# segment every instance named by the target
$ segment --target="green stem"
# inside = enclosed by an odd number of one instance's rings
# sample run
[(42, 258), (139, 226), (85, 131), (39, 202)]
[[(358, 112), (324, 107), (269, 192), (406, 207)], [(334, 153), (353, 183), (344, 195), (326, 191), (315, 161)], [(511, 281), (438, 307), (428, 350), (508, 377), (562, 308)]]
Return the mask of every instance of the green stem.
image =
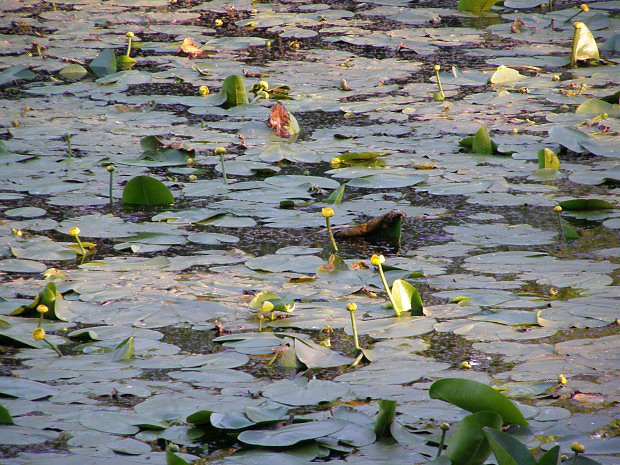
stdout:
[(571, 21), (575, 18), (582, 13), (583, 13), (583, 10), (580, 10), (572, 16), (564, 21), (564, 23), (567, 23)]
[(334, 251), (335, 252), (337, 253), (339, 249), (338, 248), (332, 231), (329, 217), (326, 218), (326, 223), (329, 237)]
[(130, 37), (128, 37), (128, 46), (127, 50), (126, 55), (129, 59), (130, 55), (130, 54), (132, 46), (132, 38)]
[(67, 143), (67, 152), (69, 159), (71, 159), (73, 154), (72, 151), (72, 145), (71, 138), (70, 134), (65, 134), (65, 136), (64, 137)]
[(435, 69), (435, 73), (439, 90), (442, 99), (445, 99), (445, 95), (443, 89), (442, 84), (440, 80), (439, 71)]
[(111, 207), (113, 204), (113, 170), (110, 170), (109, 173), (109, 201)]
[(381, 279), (387, 294), (391, 303), (396, 316), (396, 317), (400, 317), (402, 313), (402, 310), (398, 307), (391, 292), (385, 277), (381, 264), (378, 265), (378, 266)]
[(44, 342), (51, 348), (60, 356), (58, 357), (62, 357), (63, 355), (57, 347), (56, 345), (47, 340), (47, 338), (43, 338)]
[(442, 430), (442, 434), (440, 440), (440, 442), (438, 450), (436, 457), (440, 457), (443, 451), (445, 440), (446, 435), (447, 431), (446, 430)]
[(575, 464), (577, 457), (579, 454), (578, 452), (574, 452), (574, 454), (571, 461), (571, 465), (575, 465)]
[(223, 177), (227, 185), (229, 183), (228, 180), (226, 171), (225, 166), (224, 158), (224, 154), (220, 154), (220, 158), (222, 171)]
[(355, 349), (359, 351), (360, 349), (361, 351), (361, 346), (359, 345), (358, 334), (355, 317), (353, 311), (350, 311), (350, 315), (352, 327), (355, 346)]
[(82, 256), (86, 256), (86, 252), (84, 247), (79, 237), (80, 236), (75, 236), (77, 242), (80, 248), (81, 254)]
[(561, 215), (559, 212), (557, 213), (559, 232), (560, 230), (560, 238), (561, 240), (565, 240), (565, 234), (562, 221)]

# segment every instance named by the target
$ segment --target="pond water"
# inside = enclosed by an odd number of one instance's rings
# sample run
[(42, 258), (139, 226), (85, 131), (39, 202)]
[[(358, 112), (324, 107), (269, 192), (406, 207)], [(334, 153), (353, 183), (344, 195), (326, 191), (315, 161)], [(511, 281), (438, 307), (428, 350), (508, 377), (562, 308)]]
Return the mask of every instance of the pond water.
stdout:
[[(618, 392), (620, 225), (619, 196), (618, 1), (590, 2), (586, 13), (570, 2), (555, 2), (553, 12), (537, 1), (507, 0), (483, 15), (456, 10), (456, 1), (414, 2), (399, 0), (299, 2), (121, 0), (29, 1), (0, 4), (0, 305), (0, 461), (4, 464), (305, 464), (319, 462), (361, 464), (431, 463), (436, 454), (441, 422), (458, 423), (468, 412), (428, 396), (431, 383), (442, 378), (463, 378), (494, 386), (515, 402), (530, 424), (509, 431), (538, 456), (557, 444), (569, 456), (573, 440), (585, 444), (587, 457), (602, 464), (619, 463)], [(334, 261), (322, 209), (332, 207), (334, 227), (362, 224), (396, 209), (406, 213), (400, 243), (376, 235), (337, 240), (339, 260)], [(405, 279), (421, 294), (424, 316), (394, 316), (378, 270), (371, 263), (372, 254), (384, 254), (386, 281)], [(172, 204), (152, 206), (123, 203), (124, 188), (139, 175), (159, 179), (175, 199)], [(575, 20), (587, 25), (603, 57), (593, 66), (569, 67)], [(298, 122), (302, 132), (287, 140), (265, 124), (284, 85), (291, 89), (281, 101)], [(223, 79), (239, 74), (251, 102), (226, 109), (221, 106)], [(372, 427), (382, 398), (398, 402), (390, 438), (377, 439)], [(254, 298), (263, 291), (280, 306), (273, 318), (259, 318)], [(357, 304), (356, 323), (364, 358), (354, 365), (357, 354), (347, 301)], [(127, 32), (132, 32), (132, 70), (116, 70), (114, 58), (127, 54)], [(491, 146), (481, 127), (488, 128), (494, 154), (469, 153), (461, 141), (475, 135), (473, 147)], [(34, 340), (39, 302), (51, 307), (42, 323), (46, 340)], [(249, 90), (266, 80), (269, 99)], [(71, 229), (77, 227), (87, 253), (82, 254)], [(226, 147), (224, 178), (216, 147)], [(436, 64), (446, 99), (438, 99)], [(343, 185), (345, 193), (334, 204), (329, 197)], [(177, 458), (165, 453), (170, 444), (178, 445)], [(197, 48), (178, 50), (189, 37)]]

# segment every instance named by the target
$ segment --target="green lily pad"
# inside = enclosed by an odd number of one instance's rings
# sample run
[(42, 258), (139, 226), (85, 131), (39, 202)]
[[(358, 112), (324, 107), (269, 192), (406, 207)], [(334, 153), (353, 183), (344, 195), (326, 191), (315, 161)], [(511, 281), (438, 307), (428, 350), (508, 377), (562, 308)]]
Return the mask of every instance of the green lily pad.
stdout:
[(304, 441), (315, 439), (335, 433), (346, 426), (340, 422), (334, 421), (319, 421), (317, 422), (312, 422), (288, 425), (274, 430), (250, 430), (242, 432), (238, 437), (238, 440), (246, 444), (257, 445), (265, 447), (289, 447)]

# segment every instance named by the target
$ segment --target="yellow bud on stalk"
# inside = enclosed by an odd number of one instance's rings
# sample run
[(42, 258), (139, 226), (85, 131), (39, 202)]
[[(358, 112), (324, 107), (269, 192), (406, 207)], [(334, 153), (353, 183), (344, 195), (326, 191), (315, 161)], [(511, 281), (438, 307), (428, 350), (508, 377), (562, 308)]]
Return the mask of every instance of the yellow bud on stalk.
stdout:
[(49, 310), (49, 309), (46, 305), (42, 304), (41, 304), (36, 307), (36, 311), (41, 314), (44, 314), (48, 312)]
[(584, 445), (579, 443), (575, 441), (571, 443), (571, 450), (577, 454), (582, 453), (584, 453), (586, 449)]
[(377, 266), (382, 265), (384, 262), (385, 264), (385, 258), (383, 255), (377, 254), (373, 254), (371, 258), (371, 261), (372, 265)]
[(46, 335), (45, 331), (42, 327), (38, 327), (33, 331), (32, 336), (33, 338), (38, 341), (44, 340)]
[(322, 208), (321, 213), (324, 218), (330, 218), (334, 216), (334, 214), (335, 214), (333, 209), (329, 207), (324, 207), (326, 208)]
[(80, 234), (81, 230), (77, 227), (72, 227), (69, 232), (69, 235), (72, 237), (76, 237)]

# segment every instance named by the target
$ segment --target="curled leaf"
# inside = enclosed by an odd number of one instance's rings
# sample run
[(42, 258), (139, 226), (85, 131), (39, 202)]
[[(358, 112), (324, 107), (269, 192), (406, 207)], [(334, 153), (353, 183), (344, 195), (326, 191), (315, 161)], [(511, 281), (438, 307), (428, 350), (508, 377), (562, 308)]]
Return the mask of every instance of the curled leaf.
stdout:
[(197, 58), (201, 56), (207, 52), (197, 45), (192, 38), (185, 38), (182, 43), (177, 50), (177, 54), (184, 54), (192, 58)]
[(295, 118), (279, 101), (271, 110), (267, 124), (270, 128), (274, 129), (276, 135), (280, 137), (287, 138), (298, 134), (300, 130), (298, 122)]

